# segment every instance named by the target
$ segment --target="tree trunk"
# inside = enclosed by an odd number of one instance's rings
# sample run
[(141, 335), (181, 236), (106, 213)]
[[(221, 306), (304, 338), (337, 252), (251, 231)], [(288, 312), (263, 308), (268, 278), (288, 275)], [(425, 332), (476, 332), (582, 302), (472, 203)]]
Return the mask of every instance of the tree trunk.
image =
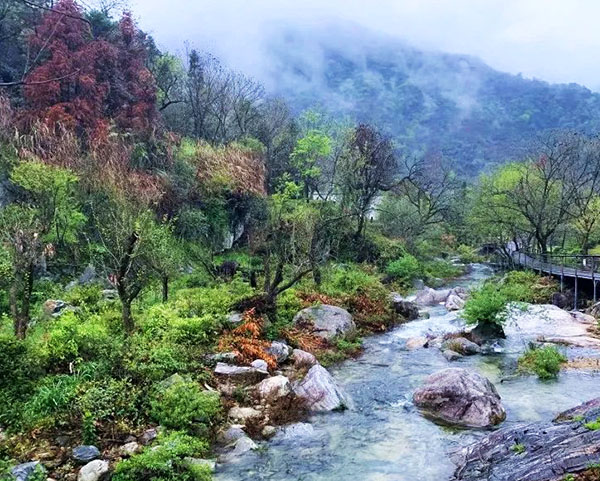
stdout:
[(169, 277), (167, 276), (163, 276), (162, 279), (162, 302), (164, 303), (168, 302), (169, 292)]
[(122, 318), (124, 326), (128, 333), (133, 332), (135, 326), (131, 311), (131, 301), (127, 299), (121, 299), (122, 305)]
[[(14, 324), (14, 332), (16, 337), (20, 339), (24, 339), (30, 322), (30, 302), (33, 289), (34, 273), (35, 266), (31, 262), (26, 271), (24, 277), (21, 273), (17, 273), (9, 292), (9, 297), (10, 309)], [(19, 289), (21, 297), (19, 307)]]

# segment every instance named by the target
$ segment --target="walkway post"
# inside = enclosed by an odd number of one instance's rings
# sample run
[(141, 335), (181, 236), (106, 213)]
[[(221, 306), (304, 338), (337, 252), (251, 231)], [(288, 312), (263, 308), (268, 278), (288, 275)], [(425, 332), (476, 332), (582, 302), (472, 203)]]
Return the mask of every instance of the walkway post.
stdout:
[(596, 289), (595, 270), (595, 257), (592, 257), (592, 273), (593, 293), (593, 302), (595, 305), (596, 301)]
[(578, 302), (578, 277), (577, 264), (575, 264), (575, 280), (574, 299), (574, 310), (577, 310)]
[(564, 290), (564, 257), (561, 257), (561, 267), (560, 284), (560, 288), (561, 294)]

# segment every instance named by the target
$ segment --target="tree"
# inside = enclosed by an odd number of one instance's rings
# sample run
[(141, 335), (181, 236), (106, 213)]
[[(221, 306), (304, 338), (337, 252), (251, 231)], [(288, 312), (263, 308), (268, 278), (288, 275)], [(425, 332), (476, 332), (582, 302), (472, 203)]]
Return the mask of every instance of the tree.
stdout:
[(278, 296), (312, 272), (315, 267), (324, 261), (328, 254), (325, 244), (320, 240), (326, 238), (327, 232), (321, 229), (323, 218), (318, 202), (306, 203), (301, 197), (301, 187), (292, 182), (287, 182), (279, 192), (274, 194), (267, 200), (266, 215), (255, 223), (250, 239), (251, 252), (263, 259), (263, 294), (251, 302), (272, 314), (275, 310), (275, 303)]
[(368, 213), (373, 207), (374, 201), (381, 192), (390, 190), (397, 182), (398, 164), (394, 147), (390, 139), (386, 137), (369, 125), (361, 124), (356, 128), (352, 134), (347, 151), (341, 159), (337, 183), (340, 191), (342, 208), (349, 210), (358, 221), (354, 237), (358, 240), (363, 236)]
[(135, 322), (132, 313), (132, 304), (156, 272), (153, 268), (154, 252), (153, 253), (152, 235), (156, 230), (153, 215), (148, 209), (114, 195), (108, 198), (100, 199), (90, 205), (91, 217), (95, 232), (93, 239), (98, 246), (92, 246), (97, 258), (98, 263), (103, 266), (106, 273), (117, 291), (122, 307), (122, 322), (127, 332), (132, 332), (135, 328)]
[(179, 267), (181, 267), (183, 259), (183, 252), (180, 244), (174, 235), (174, 224), (163, 219), (163, 222), (150, 224), (151, 227), (148, 233), (148, 241), (151, 246), (149, 260), (151, 267), (159, 278), (161, 283), (162, 301), (167, 303), (169, 296), (169, 282), (172, 277), (177, 274)]
[(75, 242), (79, 230), (86, 220), (79, 209), (76, 198), (75, 187), (78, 178), (68, 170), (50, 166), (36, 161), (19, 163), (11, 172), (11, 182), (21, 189), (19, 202), (9, 205), (0, 211), (0, 239), (12, 266), (12, 273), (10, 277), (9, 299), (11, 314), (13, 318), (15, 335), (20, 338), (24, 338), (30, 321), (30, 309), (36, 271), (48, 258), (53, 256), (57, 250)]
[(579, 216), (585, 211), (598, 188), (600, 180), (600, 151), (596, 141), (575, 133), (555, 133), (548, 137), (543, 137), (537, 144), (536, 150), (524, 162), (509, 164), (490, 176), (482, 179), (479, 197), (478, 217), (486, 224), (504, 225), (513, 236), (517, 245), (534, 241), (539, 252), (544, 254), (548, 252), (552, 238), (562, 226)]
[(317, 188), (317, 182), (321, 174), (321, 169), (317, 166), (318, 161), (327, 156), (331, 153), (331, 140), (327, 135), (320, 131), (315, 129), (311, 129), (302, 137), (297, 140), (296, 145), (291, 155), (292, 164), (297, 171), (301, 182), (303, 195), (306, 201), (309, 201)]

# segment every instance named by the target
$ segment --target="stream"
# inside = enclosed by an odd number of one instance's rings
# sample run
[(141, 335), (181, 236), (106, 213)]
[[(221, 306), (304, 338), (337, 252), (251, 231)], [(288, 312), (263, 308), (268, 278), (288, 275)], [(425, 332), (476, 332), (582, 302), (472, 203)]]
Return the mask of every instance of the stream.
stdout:
[[(460, 330), (463, 324), (456, 314), (440, 306), (428, 308), (430, 318), (404, 324), (387, 333), (370, 337), (364, 340), (364, 353), (357, 360), (349, 360), (331, 369), (332, 374), (354, 401), (353, 410), (312, 416), (308, 421), (314, 429), (307, 429), (305, 435), (291, 437), (282, 432), (269, 442), (263, 443), (258, 451), (248, 453), (235, 463), (220, 465), (215, 478), (219, 481), (269, 480), (276, 481), (331, 481), (335, 480), (386, 481), (440, 481), (449, 479), (455, 469), (448, 456), (449, 451), (468, 444), (485, 435), (485, 431), (451, 429), (437, 425), (421, 416), (411, 403), (412, 393), (429, 374), (451, 366), (475, 369), (495, 384), (507, 413), (507, 419), (500, 427), (507, 427), (517, 423), (550, 420), (558, 413), (600, 395), (600, 375), (578, 371), (562, 371), (557, 381), (542, 382), (533, 376), (513, 376), (518, 356), (526, 347), (527, 340), (515, 335), (509, 336), (498, 349), (498, 353), (465, 357), (450, 364), (436, 348), (409, 351), (404, 347), (407, 339), (431, 333), (438, 334)], [(472, 287), (492, 275), (491, 269), (483, 265), (473, 265), (469, 274), (451, 284)], [(569, 357), (583, 354), (569, 348)]]

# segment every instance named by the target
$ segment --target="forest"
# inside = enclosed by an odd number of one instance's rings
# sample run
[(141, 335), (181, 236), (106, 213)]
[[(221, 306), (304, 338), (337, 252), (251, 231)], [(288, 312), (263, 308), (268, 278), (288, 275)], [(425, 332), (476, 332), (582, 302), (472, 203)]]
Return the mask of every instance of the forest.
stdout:
[[(229, 461), (275, 435), (278, 427), (305, 420), (309, 412), (351, 408), (342, 394), (330, 405), (310, 395), (315, 384), (334, 382), (326, 369), (362, 355), (367, 337), (384, 333), (423, 314), (406, 296), (430, 286), (430, 295), (485, 261), (514, 262), (513, 250), (546, 255), (600, 254), (600, 142), (586, 130), (534, 130), (518, 158), (507, 157), (479, 177), (464, 175), (470, 161), (457, 149), (454, 159), (422, 144), (415, 150), (391, 135), (387, 124), (357, 122), (329, 105), (310, 104), (302, 112), (249, 76), (228, 67), (211, 54), (189, 48), (183, 56), (160, 50), (127, 11), (122, 14), (108, 2), (94, 9), (77, 0), (0, 0), (0, 479), (26, 481), (53, 480), (212, 480), (217, 454)], [(458, 287), (440, 301), (455, 303), (472, 325), (501, 325), (511, 302), (546, 303), (558, 288), (552, 280), (513, 272), (474, 291), (466, 303)], [(553, 350), (543, 352), (541, 376), (554, 377), (562, 360)], [(538, 353), (519, 361), (523, 370), (540, 373)], [(401, 123), (419, 121), (408, 108)]]

